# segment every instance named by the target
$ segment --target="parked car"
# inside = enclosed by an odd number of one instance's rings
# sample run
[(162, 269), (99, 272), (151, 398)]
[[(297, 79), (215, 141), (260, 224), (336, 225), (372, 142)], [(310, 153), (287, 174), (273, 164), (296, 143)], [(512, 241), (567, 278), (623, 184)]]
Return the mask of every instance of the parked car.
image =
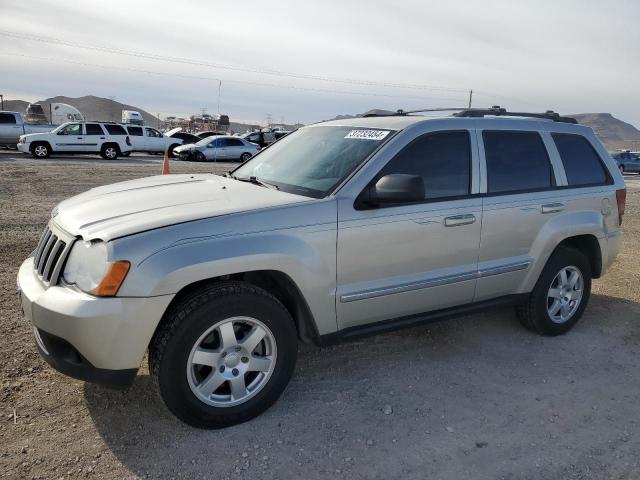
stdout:
[(623, 173), (631, 172), (640, 173), (640, 156), (637, 152), (623, 151), (625, 152), (614, 153), (613, 156), (618, 166), (619, 170)]
[(168, 136), (154, 128), (150, 127), (135, 125), (124, 125), (130, 137), (132, 145), (132, 152), (143, 152), (161, 154), (168, 150), (169, 156), (174, 156), (173, 150), (183, 143), (181, 140)]
[(23, 153), (29, 153), (35, 158), (46, 158), (53, 154), (61, 153), (68, 154), (82, 154), (91, 153), (100, 154), (103, 158), (112, 160), (121, 155), (126, 155), (132, 151), (132, 143), (127, 132), (122, 125), (105, 122), (68, 122), (47, 133), (37, 133), (24, 135), (20, 137), (17, 149)]
[(502, 304), (513, 304), (523, 326), (545, 336), (567, 333), (582, 316), (589, 300), (592, 278), (603, 276), (619, 252), (626, 191), (621, 173), (592, 130), (550, 113), (538, 114), (542, 119), (508, 118), (508, 112), (475, 109), (450, 117), (434, 118), (408, 114), (332, 121), (304, 127), (282, 139), (226, 176), (207, 174), (163, 175), (99, 187), (59, 203), (33, 254), (21, 265), (18, 276), (23, 311), (32, 324), (38, 351), (53, 367), (76, 378), (107, 384), (130, 385), (148, 350), (149, 372), (169, 410), (189, 425), (216, 429), (245, 421), (266, 410), (283, 392), (294, 370), (299, 340), (323, 345)]
[(259, 145), (264, 148), (277, 140), (290, 133), (290, 131), (266, 129), (262, 129), (264, 130), (253, 132), (248, 132), (240, 137), (250, 142), (255, 143)]
[(220, 131), (200, 131), (202, 132), (197, 132), (195, 135), (201, 139), (207, 138), (213, 136), (226, 136), (227, 134), (226, 132)]
[(203, 139), (195, 144), (191, 144), (175, 147), (174, 152), (178, 159), (182, 160), (201, 161), (238, 161), (245, 162), (248, 160), (260, 150), (259, 146), (238, 137), (223, 136), (216, 136)]
[(55, 128), (55, 125), (45, 124), (37, 124), (39, 125), (25, 123), (21, 114), (17, 112), (5, 111), (0, 111), (0, 145), (16, 146), (21, 136), (27, 134), (48, 132)]

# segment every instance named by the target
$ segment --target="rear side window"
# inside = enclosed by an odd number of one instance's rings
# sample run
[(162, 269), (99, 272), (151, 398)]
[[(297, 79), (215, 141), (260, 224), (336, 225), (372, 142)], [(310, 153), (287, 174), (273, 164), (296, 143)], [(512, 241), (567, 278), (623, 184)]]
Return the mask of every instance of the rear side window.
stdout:
[(13, 114), (5, 113), (0, 113), (0, 124), (16, 124), (16, 120), (14, 115)]
[(86, 135), (104, 135), (104, 133), (100, 125), (98, 124), (91, 124), (87, 123), (85, 126), (86, 130)]
[(469, 195), (470, 191), (471, 167), (471, 158), (470, 139), (468, 131), (449, 131), (427, 134), (419, 138), (406, 147), (391, 160), (380, 173), (380, 177), (389, 174), (406, 174), (422, 176), (425, 184), (425, 200)]
[(484, 131), (483, 135), (487, 172), (487, 192), (492, 193), (498, 193), (550, 189), (554, 184), (552, 167), (545, 147), (541, 137), (537, 132), (510, 131)]
[(143, 131), (141, 127), (136, 127), (131, 126), (127, 127), (129, 134), (129, 135), (134, 136), (143, 136)]
[(605, 170), (601, 159), (588, 140), (581, 135), (569, 134), (551, 133), (563, 163), (569, 186), (578, 186), (599, 185), (606, 184), (609, 178)]
[(244, 144), (238, 139), (227, 139), (227, 146), (244, 146)]
[(105, 124), (104, 126), (107, 131), (110, 135), (127, 135), (127, 133), (123, 127), (119, 125), (111, 124)]

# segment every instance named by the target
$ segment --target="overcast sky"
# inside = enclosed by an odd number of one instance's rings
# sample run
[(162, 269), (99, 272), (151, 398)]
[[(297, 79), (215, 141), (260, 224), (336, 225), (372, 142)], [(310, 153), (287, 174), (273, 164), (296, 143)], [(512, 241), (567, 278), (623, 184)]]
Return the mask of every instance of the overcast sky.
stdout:
[[(19, 98), (32, 101), (56, 95), (77, 96), (92, 94), (116, 99), (154, 113), (188, 115), (206, 108), (211, 114), (217, 111), (218, 78), (222, 80), (221, 111), (235, 120), (263, 121), (268, 113), (276, 122), (310, 122), (374, 108), (392, 109), (466, 105), (469, 89), (474, 89), (474, 107), (498, 104), (514, 110), (555, 110), (562, 113), (609, 112), (640, 127), (640, 0), (594, 0), (370, 1), (204, 1), (184, 0), (169, 2), (142, 0), (64, 2), (52, 0), (0, 0), (0, 92), (7, 98)], [(112, 50), (136, 54), (125, 56)]]

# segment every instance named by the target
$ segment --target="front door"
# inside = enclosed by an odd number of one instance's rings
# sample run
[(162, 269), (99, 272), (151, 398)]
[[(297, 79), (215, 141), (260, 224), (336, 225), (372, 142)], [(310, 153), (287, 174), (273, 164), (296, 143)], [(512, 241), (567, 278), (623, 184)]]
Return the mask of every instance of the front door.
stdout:
[(339, 198), (337, 265), (337, 314), (339, 327), (343, 329), (472, 302), (477, 276), (477, 261), (481, 227), (482, 201), (476, 193), (478, 188), (477, 172), (478, 160), (475, 135), (466, 130), (426, 133), (399, 151), (372, 180), (370, 184), (387, 174), (409, 174), (423, 176), (426, 192), (424, 202), (364, 209), (355, 205), (352, 199)]
[(164, 152), (166, 142), (161, 132), (155, 129), (149, 127), (145, 127), (145, 150), (149, 152)]
[(54, 141), (55, 145), (53, 147), (55, 151), (64, 152), (78, 152), (83, 150), (85, 142), (82, 124), (78, 123), (70, 123), (60, 129), (57, 133)]

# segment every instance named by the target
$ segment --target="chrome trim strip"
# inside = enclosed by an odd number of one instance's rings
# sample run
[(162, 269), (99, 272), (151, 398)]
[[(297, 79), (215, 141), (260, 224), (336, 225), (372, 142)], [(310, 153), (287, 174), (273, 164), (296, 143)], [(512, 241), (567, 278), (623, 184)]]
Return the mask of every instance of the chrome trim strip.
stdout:
[(521, 270), (527, 269), (531, 263), (531, 261), (524, 261), (483, 269), (478, 270), (477, 278), (481, 278), (500, 274), (513, 272)]
[(464, 281), (477, 279), (507, 273), (528, 269), (532, 261), (522, 261), (494, 267), (487, 268), (473, 272), (468, 272), (429, 279), (376, 289), (371, 289), (353, 293), (344, 294), (340, 296), (340, 302), (345, 303), (398, 293), (402, 293), (431, 287), (447, 285)]
[(427, 280), (423, 280), (384, 288), (367, 290), (359, 292), (341, 295), (340, 299), (341, 303), (345, 303), (382, 296), (438, 286), (440, 286), (467, 280), (472, 280), (476, 278), (478, 272), (466, 272), (459, 274), (451, 275), (439, 277)]

